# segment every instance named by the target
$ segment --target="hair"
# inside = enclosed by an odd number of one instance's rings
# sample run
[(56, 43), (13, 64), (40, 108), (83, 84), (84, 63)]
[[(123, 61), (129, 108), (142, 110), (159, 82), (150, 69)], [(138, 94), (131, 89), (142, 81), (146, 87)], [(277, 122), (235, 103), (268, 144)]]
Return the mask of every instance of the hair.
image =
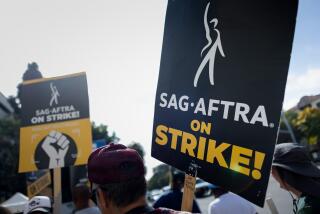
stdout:
[(310, 195), (316, 197), (320, 197), (320, 178), (315, 178), (302, 175), (295, 173), (283, 168), (279, 167), (280, 166), (275, 166), (281, 180), (286, 182), (287, 183), (292, 187), (304, 194)]
[(89, 202), (90, 196), (91, 196), (90, 191), (88, 186), (84, 184), (77, 184), (73, 189), (72, 194), (73, 192), (73, 199), (76, 201)]
[(111, 201), (118, 207), (124, 207), (138, 200), (140, 197), (145, 196), (146, 192), (146, 181), (144, 177), (142, 177), (129, 181), (117, 183), (98, 185), (103, 192), (106, 198)]
[(171, 188), (174, 189), (181, 189), (183, 187), (184, 183), (185, 176), (184, 173), (179, 172), (177, 173), (172, 173)]

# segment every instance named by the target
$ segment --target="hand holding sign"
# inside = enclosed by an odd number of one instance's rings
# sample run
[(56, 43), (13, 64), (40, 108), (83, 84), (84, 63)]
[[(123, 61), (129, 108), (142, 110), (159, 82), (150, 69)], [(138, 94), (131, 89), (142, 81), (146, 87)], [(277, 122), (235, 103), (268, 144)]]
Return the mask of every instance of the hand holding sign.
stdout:
[(42, 149), (46, 152), (50, 159), (49, 166), (49, 168), (64, 167), (65, 163), (64, 159), (67, 152), (69, 148), (69, 140), (62, 133), (55, 131), (51, 131), (44, 141), (42, 145)]

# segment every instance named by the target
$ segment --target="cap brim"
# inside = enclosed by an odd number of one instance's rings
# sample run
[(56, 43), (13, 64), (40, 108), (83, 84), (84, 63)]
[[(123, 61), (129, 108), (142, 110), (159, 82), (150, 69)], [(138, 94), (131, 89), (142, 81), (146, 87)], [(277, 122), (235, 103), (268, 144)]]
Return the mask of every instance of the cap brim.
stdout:
[(288, 163), (284, 164), (280, 163), (273, 163), (272, 166), (276, 166), (280, 167), (297, 174), (309, 177), (320, 178), (320, 170), (315, 164), (311, 163)]
[(33, 210), (32, 210), (28, 213), (34, 213), (32, 212), (38, 211), (46, 213), (49, 213), (49, 209), (45, 208), (38, 207), (40, 208), (37, 208)]

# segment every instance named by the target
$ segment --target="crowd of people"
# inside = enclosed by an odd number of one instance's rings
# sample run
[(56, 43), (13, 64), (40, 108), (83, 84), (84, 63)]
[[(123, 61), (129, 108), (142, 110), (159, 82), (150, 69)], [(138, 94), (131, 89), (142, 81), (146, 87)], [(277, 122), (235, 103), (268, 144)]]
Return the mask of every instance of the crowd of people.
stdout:
[[(171, 190), (160, 197), (152, 206), (147, 202), (146, 195), (147, 186), (145, 176), (145, 167), (142, 159), (136, 151), (120, 144), (110, 144), (94, 151), (90, 156), (88, 160), (88, 176), (90, 183), (90, 188), (84, 184), (79, 184), (74, 187), (72, 193), (73, 197), (74, 209), (72, 213), (77, 214), (171, 214), (187, 213), (180, 210), (183, 194), (181, 190), (184, 184), (184, 174), (178, 172), (172, 174), (171, 185)], [(289, 192), (293, 200), (293, 213), (297, 214), (312, 213), (320, 213), (320, 170), (310, 159), (305, 148), (297, 144), (289, 143), (276, 145), (272, 167), (272, 175), (282, 188)], [(226, 190), (221, 187), (215, 186), (213, 189), (214, 200), (208, 205), (208, 214), (219, 214), (223, 213), (230, 214), (236, 213), (247, 214), (252, 214), (257, 213), (254, 207), (249, 202), (237, 195)], [(49, 197), (45, 196), (36, 196), (30, 199), (25, 209), (24, 214), (33, 214), (52, 213), (52, 203)], [(195, 199), (193, 203), (192, 213), (202, 213)], [(0, 206), (0, 214), (10, 214), (9, 210)]]

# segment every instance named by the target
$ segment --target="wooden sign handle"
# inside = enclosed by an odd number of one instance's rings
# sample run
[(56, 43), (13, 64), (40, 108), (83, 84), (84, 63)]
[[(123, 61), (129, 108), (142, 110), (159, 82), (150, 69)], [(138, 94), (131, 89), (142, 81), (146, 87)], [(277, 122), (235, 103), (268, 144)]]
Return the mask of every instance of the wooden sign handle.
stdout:
[(181, 211), (183, 211), (192, 212), (193, 202), (194, 197), (196, 180), (197, 170), (198, 166), (194, 163), (190, 163), (187, 173), (185, 173), (185, 179), (183, 193), (182, 203), (181, 207)]
[(53, 190), (54, 196), (53, 213), (54, 214), (60, 214), (61, 212), (62, 195), (61, 190), (61, 168), (56, 168), (54, 169), (53, 170), (53, 176), (54, 192)]
[(195, 189), (196, 177), (194, 177), (190, 175), (186, 174), (185, 176), (185, 180), (183, 192), (183, 196), (182, 200), (181, 211), (183, 211), (192, 212), (193, 202)]

